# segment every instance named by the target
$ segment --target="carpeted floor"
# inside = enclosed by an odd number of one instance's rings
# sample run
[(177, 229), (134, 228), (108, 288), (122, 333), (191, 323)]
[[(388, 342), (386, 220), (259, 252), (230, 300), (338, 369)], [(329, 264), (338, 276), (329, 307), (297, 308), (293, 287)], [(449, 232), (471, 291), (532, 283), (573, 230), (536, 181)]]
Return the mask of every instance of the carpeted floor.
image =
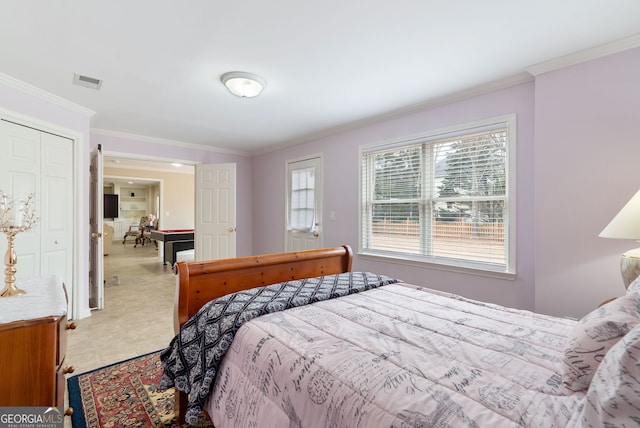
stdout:
[[(171, 427), (176, 426), (174, 416), (174, 390), (159, 391), (157, 386), (162, 374), (162, 369), (159, 357), (160, 352), (158, 351), (68, 378), (69, 405), (75, 410), (72, 416), (72, 428), (94, 428), (103, 427), (116, 428), (120, 427), (127, 428), (136, 427), (140, 428)], [(197, 426), (212, 426), (207, 420)]]

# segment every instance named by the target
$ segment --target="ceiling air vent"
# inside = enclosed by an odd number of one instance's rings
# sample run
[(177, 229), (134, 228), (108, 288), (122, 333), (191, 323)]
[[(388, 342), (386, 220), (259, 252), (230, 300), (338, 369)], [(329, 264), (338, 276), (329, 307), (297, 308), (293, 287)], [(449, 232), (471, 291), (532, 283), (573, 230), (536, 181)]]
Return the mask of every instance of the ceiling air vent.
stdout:
[(74, 76), (74, 84), (85, 87), (93, 89), (99, 90), (101, 86), (103, 81), (99, 79), (88, 76), (82, 75), (75, 73)]

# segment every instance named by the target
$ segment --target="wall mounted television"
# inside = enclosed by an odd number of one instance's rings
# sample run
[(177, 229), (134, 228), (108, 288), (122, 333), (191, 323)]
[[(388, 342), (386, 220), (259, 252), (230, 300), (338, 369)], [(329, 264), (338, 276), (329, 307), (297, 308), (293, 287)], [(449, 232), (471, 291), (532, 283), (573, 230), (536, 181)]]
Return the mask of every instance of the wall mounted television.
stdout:
[(118, 199), (119, 194), (103, 194), (103, 218), (117, 218), (119, 215), (118, 208), (119, 204)]

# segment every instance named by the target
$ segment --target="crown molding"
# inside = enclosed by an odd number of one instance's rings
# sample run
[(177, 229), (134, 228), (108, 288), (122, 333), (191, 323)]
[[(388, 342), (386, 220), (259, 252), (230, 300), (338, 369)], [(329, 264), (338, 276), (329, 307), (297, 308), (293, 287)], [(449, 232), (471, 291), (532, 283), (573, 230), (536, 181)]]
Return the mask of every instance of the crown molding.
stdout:
[(580, 51), (530, 66), (525, 69), (531, 76), (536, 76), (561, 69), (570, 66), (622, 52), (626, 50), (632, 49), (640, 46), (640, 34), (628, 37)]
[(225, 154), (244, 156), (249, 156), (250, 153), (243, 151), (233, 150), (199, 144), (190, 143), (181, 141), (164, 139), (155, 137), (146, 136), (135, 134), (108, 130), (96, 128), (90, 128), (90, 134), (98, 135), (117, 138), (126, 139), (142, 142), (146, 142), (166, 145), (174, 147), (179, 147)]
[(83, 115), (90, 118), (94, 116), (97, 112), (67, 100), (63, 98), (29, 84), (3, 73), (0, 73), (0, 83), (20, 91), (69, 110)]
[(299, 138), (257, 149), (252, 152), (255, 155), (260, 155), (284, 149), (289, 147), (314, 141), (324, 138), (343, 133), (352, 131), (384, 121), (400, 117), (471, 98), (533, 81), (533, 77), (528, 72), (522, 72), (504, 78), (476, 86), (450, 94), (432, 99), (406, 107), (348, 123), (340, 126), (334, 127), (309, 134)]
[(482, 95), (494, 92), (499, 90), (508, 88), (532, 81), (534, 79), (527, 73), (522, 72), (497, 80), (476, 86), (454, 93), (433, 99), (406, 109), (402, 109), (393, 114), (395, 116), (403, 115), (415, 111), (419, 111), (449, 104)]
[(452, 103), (477, 96), (531, 81), (538, 75), (567, 67), (573, 65), (629, 50), (640, 46), (640, 34), (639, 34), (563, 56), (527, 67), (520, 73), (508, 77), (437, 98), (394, 111), (353, 122), (340, 126), (310, 134), (294, 141), (290, 141), (256, 150), (254, 154), (262, 154), (318, 139), (368, 126), (377, 122)]

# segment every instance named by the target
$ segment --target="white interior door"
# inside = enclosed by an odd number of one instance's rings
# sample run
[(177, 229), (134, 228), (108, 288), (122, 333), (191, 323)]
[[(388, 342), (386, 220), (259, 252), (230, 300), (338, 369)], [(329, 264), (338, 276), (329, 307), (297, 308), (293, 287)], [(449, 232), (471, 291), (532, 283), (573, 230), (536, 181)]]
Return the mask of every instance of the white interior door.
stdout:
[(104, 255), (103, 238), (103, 163), (101, 145), (91, 152), (90, 177), (90, 230), (91, 236), (89, 262), (90, 262), (89, 279), (89, 304), (91, 309), (104, 309), (104, 270), (103, 259)]
[(287, 167), (286, 234), (286, 251), (297, 251), (309, 249), (316, 249), (322, 246), (321, 222), (322, 214), (322, 158), (320, 154), (308, 158), (292, 160), (287, 162)]
[[(18, 261), (16, 276), (18, 288), (20, 279), (52, 274), (59, 275), (67, 287), (69, 307), (68, 314), (72, 316), (74, 286), (73, 277), (74, 238), (73, 223), (73, 191), (74, 187), (73, 178), (74, 172), (73, 140), (4, 120), (0, 120), (0, 145), (3, 151), (0, 157), (0, 189), (17, 200), (33, 195), (32, 202), (38, 221), (33, 229), (18, 234), (14, 243)], [(0, 239), (0, 254), (4, 255), (7, 246), (6, 239)]]
[(236, 257), (236, 163), (224, 164), (196, 165), (195, 172), (195, 229), (194, 256), (197, 261)]

